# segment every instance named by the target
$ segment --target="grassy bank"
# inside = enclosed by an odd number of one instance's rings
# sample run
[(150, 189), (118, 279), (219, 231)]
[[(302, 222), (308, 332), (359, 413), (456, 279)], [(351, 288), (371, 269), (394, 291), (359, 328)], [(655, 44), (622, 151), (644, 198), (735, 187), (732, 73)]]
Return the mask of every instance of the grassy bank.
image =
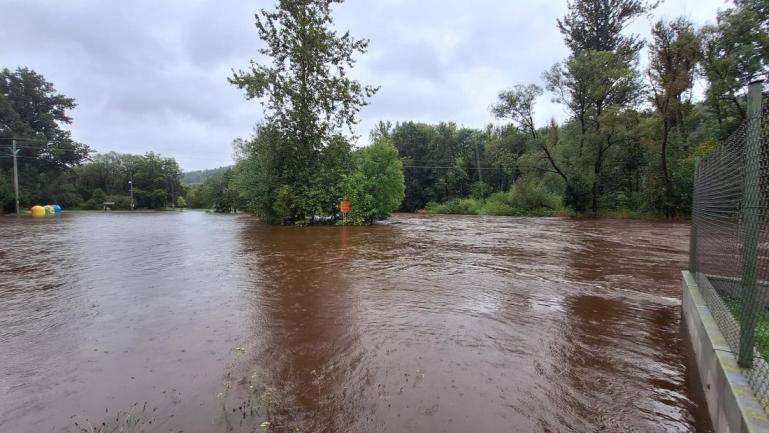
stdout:
[(452, 214), (475, 215), (504, 216), (536, 216), (540, 217), (557, 216), (571, 216), (572, 214), (569, 210), (561, 207), (555, 209), (546, 207), (526, 208), (517, 207), (501, 201), (489, 199), (483, 201), (478, 199), (471, 198), (453, 199), (443, 203), (429, 203), (423, 211), (433, 214)]
[(493, 216), (562, 217), (589, 217), (617, 219), (670, 220), (661, 215), (624, 208), (600, 210), (597, 215), (589, 214), (578, 214), (571, 209), (563, 205), (563, 197), (549, 190), (543, 185), (530, 182), (518, 182), (507, 192), (495, 192), (484, 199), (476, 198), (454, 198), (442, 203), (431, 202), (422, 210), (427, 213), (438, 214), (484, 215)]
[(456, 214), (502, 216), (568, 216), (572, 213), (562, 205), (562, 200), (560, 196), (550, 191), (541, 184), (530, 182), (517, 182), (509, 191), (496, 192), (484, 198), (455, 198), (442, 203), (428, 203), (423, 211), (436, 214)]

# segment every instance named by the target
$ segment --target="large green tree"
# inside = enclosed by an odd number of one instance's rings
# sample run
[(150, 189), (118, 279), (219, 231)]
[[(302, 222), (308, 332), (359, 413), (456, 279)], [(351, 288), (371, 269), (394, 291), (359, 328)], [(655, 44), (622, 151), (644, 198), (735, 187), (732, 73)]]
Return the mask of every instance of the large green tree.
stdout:
[(685, 98), (693, 86), (696, 68), (699, 58), (699, 40), (692, 24), (682, 17), (671, 22), (657, 21), (652, 30), (653, 41), (650, 46), (650, 60), (647, 72), (651, 89), (651, 100), (661, 123), (660, 154), (660, 161), (665, 187), (663, 210), (669, 216), (674, 216), (676, 207), (674, 187), (668, 154), (671, 133), (675, 131), (683, 124), (685, 117), (692, 108), (689, 100)]
[(701, 31), (702, 71), (707, 81), (706, 103), (720, 124), (722, 137), (729, 135), (746, 117), (745, 89), (750, 81), (757, 78), (766, 77), (769, 70), (769, 7), (766, 0), (735, 0), (734, 6), (719, 12), (716, 24), (705, 26)]
[(256, 17), (256, 27), (260, 38), (266, 45), (259, 52), (272, 60), (268, 63), (251, 62), (249, 69), (234, 72), (229, 81), (245, 91), (247, 98), (260, 100), (265, 110), (265, 128), (269, 128), (271, 142), (252, 147), (254, 158), (262, 159), (253, 165), (269, 169), (267, 173), (251, 176), (254, 194), (258, 191), (281, 202), (267, 203), (253, 196), (249, 199), (258, 215), (275, 222), (309, 222), (315, 213), (330, 211), (328, 202), (321, 199), (327, 186), (320, 183), (328, 179), (326, 175), (319, 175), (327, 166), (326, 148), (344, 137), (358, 121), (357, 113), (377, 91), (376, 87), (364, 85), (348, 76), (349, 70), (355, 66), (355, 54), (367, 52), (368, 40), (353, 38), (348, 31), (341, 34), (334, 30), (331, 7), (341, 0), (280, 0), (273, 11), (262, 10)]
[(87, 158), (90, 150), (87, 146), (72, 139), (70, 132), (61, 127), (72, 122), (68, 114), (76, 105), (73, 99), (57, 92), (53, 84), (46, 80), (43, 76), (28, 68), (19, 68), (13, 71), (8, 69), (0, 69), (0, 208), (8, 209), (13, 205), (12, 197), (8, 195), (6, 185), (10, 184), (12, 164), (10, 154), (11, 140), (16, 139), (19, 151), (18, 155), (19, 177), (22, 205), (28, 205), (34, 202), (51, 202), (57, 193), (61, 193), (59, 186), (63, 184), (62, 179), (67, 169), (80, 163)]
[(603, 166), (610, 152), (619, 145), (627, 142), (627, 117), (623, 111), (634, 108), (641, 94), (640, 76), (637, 69), (638, 54), (643, 45), (637, 35), (625, 34), (624, 30), (634, 18), (649, 11), (655, 5), (641, 0), (575, 0), (569, 3), (569, 11), (563, 19), (558, 21), (558, 26), (573, 54), (562, 64), (557, 64), (544, 74), (548, 90), (552, 92), (556, 101), (565, 105), (580, 127), (578, 159), (581, 170), (574, 175), (578, 184), (587, 183), (591, 185), (591, 208), (594, 214), (598, 212)]

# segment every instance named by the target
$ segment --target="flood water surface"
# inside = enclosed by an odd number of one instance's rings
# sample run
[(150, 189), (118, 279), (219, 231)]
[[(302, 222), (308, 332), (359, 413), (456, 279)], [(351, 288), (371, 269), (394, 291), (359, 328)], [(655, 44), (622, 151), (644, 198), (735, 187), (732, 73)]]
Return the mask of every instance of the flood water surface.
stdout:
[(679, 272), (687, 265), (688, 225), (662, 222), (399, 215), (384, 223), (368, 227), (276, 227), (263, 225), (250, 217), (187, 212), (170, 213), (70, 213), (59, 219), (0, 219), (0, 431), (11, 433), (98, 431), (217, 432), (472, 432), (710, 432), (705, 407), (697, 388), (680, 322)]

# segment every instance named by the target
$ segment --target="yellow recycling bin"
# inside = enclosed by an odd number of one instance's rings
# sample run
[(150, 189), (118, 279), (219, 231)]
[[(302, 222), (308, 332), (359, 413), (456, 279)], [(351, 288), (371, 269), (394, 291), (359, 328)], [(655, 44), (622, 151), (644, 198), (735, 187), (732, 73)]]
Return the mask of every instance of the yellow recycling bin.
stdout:
[(34, 217), (44, 217), (45, 215), (45, 208), (41, 206), (37, 205), (31, 208), (31, 215)]

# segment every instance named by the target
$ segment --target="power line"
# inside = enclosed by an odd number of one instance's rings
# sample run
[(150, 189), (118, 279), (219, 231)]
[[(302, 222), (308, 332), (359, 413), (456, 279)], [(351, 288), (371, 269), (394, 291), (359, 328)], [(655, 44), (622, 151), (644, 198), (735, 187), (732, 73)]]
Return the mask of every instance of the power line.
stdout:
[(440, 166), (416, 165), (403, 165), (403, 168), (409, 168), (432, 169), (447, 169), (460, 168), (464, 170), (502, 170), (525, 169), (532, 169), (548, 171), (550, 170), (548, 169), (532, 166), (522, 166), (492, 167), (487, 166), (483, 167), (474, 167)]

